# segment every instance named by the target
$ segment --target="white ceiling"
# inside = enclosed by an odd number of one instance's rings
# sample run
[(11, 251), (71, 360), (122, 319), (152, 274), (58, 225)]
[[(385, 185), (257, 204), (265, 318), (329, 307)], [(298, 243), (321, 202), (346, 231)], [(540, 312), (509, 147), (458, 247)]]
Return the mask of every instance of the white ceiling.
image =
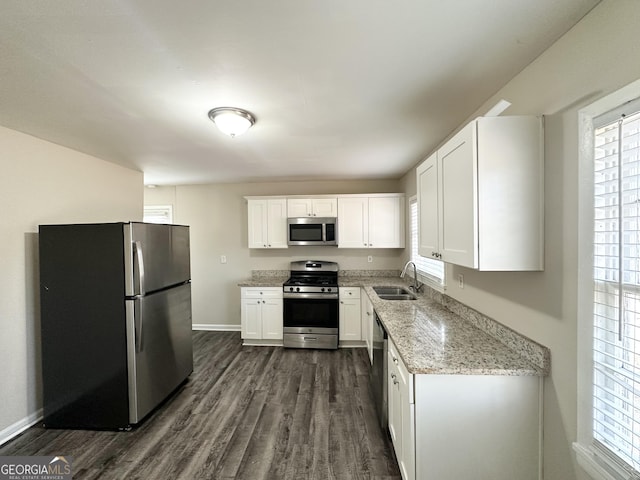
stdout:
[[(2, 0), (0, 7), (0, 124), (144, 172), (146, 184), (174, 184), (261, 181), (398, 178), (428, 153), (491, 96), (586, 14), (599, 0), (186, 0)], [(210, 108), (233, 105), (251, 111), (258, 119), (254, 127), (241, 137), (230, 138), (217, 131), (206, 115)]]

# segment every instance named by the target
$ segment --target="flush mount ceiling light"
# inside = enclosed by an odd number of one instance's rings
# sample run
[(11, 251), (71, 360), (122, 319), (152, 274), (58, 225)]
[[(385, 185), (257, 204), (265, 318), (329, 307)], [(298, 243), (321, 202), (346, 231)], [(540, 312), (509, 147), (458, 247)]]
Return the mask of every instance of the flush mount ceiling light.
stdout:
[(222, 132), (232, 137), (238, 136), (245, 132), (255, 123), (255, 119), (251, 113), (242, 109), (231, 107), (221, 107), (212, 109), (208, 113), (209, 117)]

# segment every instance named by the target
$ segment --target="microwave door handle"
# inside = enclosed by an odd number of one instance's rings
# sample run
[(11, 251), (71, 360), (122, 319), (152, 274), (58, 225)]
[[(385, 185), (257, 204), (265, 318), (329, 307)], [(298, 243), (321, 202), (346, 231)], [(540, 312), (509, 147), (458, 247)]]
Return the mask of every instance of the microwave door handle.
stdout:
[(327, 239), (326, 236), (326, 223), (322, 222), (321, 226), (322, 236), (322, 240), (325, 244)]

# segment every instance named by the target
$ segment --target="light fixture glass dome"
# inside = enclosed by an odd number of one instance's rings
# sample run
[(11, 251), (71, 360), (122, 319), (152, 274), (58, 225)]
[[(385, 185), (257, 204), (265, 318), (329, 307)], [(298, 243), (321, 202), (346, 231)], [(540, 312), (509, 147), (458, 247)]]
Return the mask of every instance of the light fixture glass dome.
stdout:
[(247, 111), (238, 108), (230, 107), (219, 107), (211, 110), (208, 114), (209, 118), (213, 121), (219, 130), (232, 137), (240, 135), (247, 131), (255, 122), (255, 119), (252, 114)]

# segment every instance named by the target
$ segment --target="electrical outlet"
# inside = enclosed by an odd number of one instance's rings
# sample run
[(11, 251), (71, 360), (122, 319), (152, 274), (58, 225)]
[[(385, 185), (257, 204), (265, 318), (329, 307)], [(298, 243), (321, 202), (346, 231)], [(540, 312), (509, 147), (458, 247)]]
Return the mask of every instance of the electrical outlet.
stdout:
[(367, 258), (368, 263), (372, 263), (373, 262), (373, 258), (370, 254)]
[(220, 262), (221, 264), (225, 264), (227, 263), (227, 259), (226, 255), (221, 255), (220, 258)]
[(458, 282), (458, 287), (461, 289), (465, 288), (464, 287), (464, 278), (462, 274), (458, 274), (457, 278)]

